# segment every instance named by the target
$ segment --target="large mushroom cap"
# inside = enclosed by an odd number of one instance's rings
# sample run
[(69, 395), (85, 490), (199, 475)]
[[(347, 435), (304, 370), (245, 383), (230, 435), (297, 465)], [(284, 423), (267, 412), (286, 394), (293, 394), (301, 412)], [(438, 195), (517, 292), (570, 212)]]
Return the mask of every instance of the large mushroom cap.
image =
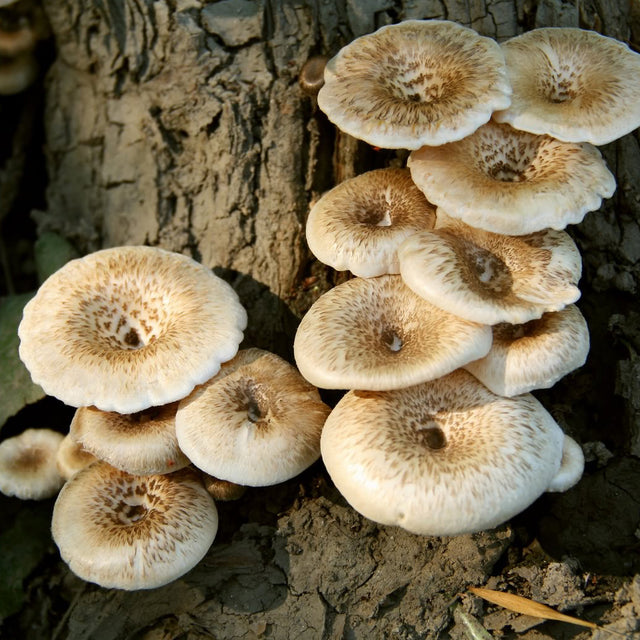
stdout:
[(28, 429), (16, 436), (8, 438), (0, 444), (0, 492), (6, 495), (24, 499), (32, 499), (37, 500), (52, 497), (58, 492), (64, 481), (56, 466), (56, 454), (64, 438), (62, 434), (50, 429), (39, 428)]
[(510, 103), (510, 87), (506, 74), (503, 55), (496, 42), (456, 23), (439, 20), (409, 20), (398, 24), (382, 27), (374, 33), (358, 38), (342, 49), (326, 66), (325, 83), (318, 95), (318, 104), (332, 122), (348, 134), (380, 147), (416, 149), (424, 145), (438, 145), (465, 137), (489, 120), (493, 111), (506, 108)]
[(246, 313), (232, 288), (204, 266), (185, 256), (156, 248), (140, 246), (126, 246), (99, 251), (68, 263), (47, 279), (27, 305), (18, 331), (21, 340), (19, 352), (34, 381), (50, 394), (73, 406), (95, 406), (104, 411), (132, 413), (180, 399), (219, 370), (221, 362), (231, 359), (237, 351), (247, 321)]
[(164, 474), (181, 469), (189, 464), (189, 460), (179, 448), (175, 430), (175, 417), (178, 406), (178, 401), (169, 404), (151, 408), (132, 414), (125, 415), (115, 412), (104, 412), (92, 407), (81, 407), (76, 410), (70, 426), (70, 435), (76, 442), (80, 443), (85, 451), (119, 469), (138, 475)]
[(330, 410), (321, 400), (317, 389), (307, 382), (292, 365), (274, 354), (255, 348), (240, 351), (234, 359), (224, 365), (218, 375), (194, 390), (190, 396), (181, 401), (176, 416), (176, 433), (180, 447), (196, 466), (212, 476), (246, 486), (269, 486), (295, 477), (320, 457), (319, 442), (321, 429)]
[(379, 169), (362, 174), (340, 184), (324, 195), (311, 209), (306, 226), (306, 236), (310, 250), (322, 262), (338, 270), (350, 270), (355, 276), (370, 277), (400, 272), (396, 252), (400, 243), (415, 231), (431, 229), (435, 223), (435, 208), (413, 182), (407, 169)]
[(589, 349), (589, 334), (586, 321), (576, 305), (570, 304), (560, 311), (546, 313), (540, 318), (520, 325), (498, 324), (493, 327), (493, 341), (491, 349), (484, 358), (469, 363), (463, 366), (495, 394), (506, 396), (514, 396), (537, 389), (549, 388), (564, 376), (585, 364)]
[(506, 41), (502, 45), (513, 90), (511, 106), (495, 114), (495, 119), (523, 130), (538, 134), (548, 134), (558, 139), (573, 142), (584, 141), (599, 145), (610, 142), (640, 126), (640, 56), (623, 43), (595, 32), (572, 28), (543, 28), (533, 30)]
[(75, 474), (64, 486), (55, 503), (52, 520), (52, 533), (63, 559), (79, 578), (110, 588), (133, 590), (159, 587), (183, 575), (199, 562), (212, 544), (217, 531), (218, 519), (214, 501), (207, 492), (195, 471), (186, 469), (167, 475), (136, 476), (115, 469), (104, 462), (96, 462)]
[(523, 235), (547, 228), (562, 229), (568, 225), (581, 222), (585, 214), (600, 207), (603, 197), (610, 197), (615, 191), (615, 180), (597, 149), (589, 144), (561, 142), (549, 136), (540, 136), (517, 130), (509, 126), (490, 122), (465, 139), (438, 147), (425, 147), (411, 153), (408, 163), (413, 180), (431, 202), (470, 225), (492, 232), (511, 235)]
[(465, 371), (457, 371), (443, 378), (405, 389), (385, 392), (349, 391), (339, 402), (328, 418), (321, 439), (322, 458), (337, 488), (358, 512), (379, 523), (400, 526), (414, 533), (430, 535), (455, 535), (494, 527), (526, 508), (545, 491), (560, 468), (564, 435), (550, 415), (534, 397), (527, 394), (512, 398), (495, 396)]
[(433, 304), (463, 318), (492, 325), (504, 322), (518, 324), (541, 317), (544, 312), (559, 310), (578, 299), (581, 293), (576, 285), (581, 275), (581, 258), (576, 245), (565, 231), (548, 230), (516, 237), (502, 235), (479, 230), (447, 216), (439, 210), (436, 228), (430, 232), (421, 232), (405, 240), (398, 250), (402, 278), (413, 291)]
[(380, 390), (401, 388), (436, 378), (446, 374), (489, 351), (491, 340), (490, 327), (457, 317), (433, 305), (411, 291), (399, 276), (387, 275), (369, 279), (355, 278), (333, 288), (318, 299), (300, 322), (294, 341), (294, 357), (302, 375), (316, 386), (329, 389), (361, 389)]

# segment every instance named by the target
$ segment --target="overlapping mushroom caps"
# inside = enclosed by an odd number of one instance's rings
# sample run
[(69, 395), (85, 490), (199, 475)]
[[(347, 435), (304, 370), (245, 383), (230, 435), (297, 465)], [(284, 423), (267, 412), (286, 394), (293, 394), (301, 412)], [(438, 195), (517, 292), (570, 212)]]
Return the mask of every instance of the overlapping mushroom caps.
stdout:
[(549, 136), (540, 136), (514, 129), (509, 126), (490, 122), (462, 140), (437, 147), (425, 147), (411, 153), (408, 163), (414, 181), (431, 201), (450, 215), (472, 226), (497, 233), (512, 235), (523, 235), (547, 228), (562, 229), (568, 225), (581, 222), (585, 214), (600, 207), (603, 197), (610, 197), (615, 191), (615, 180), (597, 149), (589, 144), (561, 142)]
[(160, 587), (186, 573), (202, 559), (214, 540), (218, 525), (217, 511), (213, 500), (207, 492), (195, 471), (186, 469), (165, 475), (137, 476), (115, 469), (106, 463), (99, 461), (79, 471), (65, 484), (55, 503), (52, 521), (52, 534), (62, 557), (74, 573), (83, 579), (105, 587), (132, 590)]
[(538, 134), (548, 134), (558, 139), (573, 142), (585, 141), (597, 145), (607, 144), (640, 126), (640, 55), (632, 51), (626, 44), (591, 31), (574, 28), (542, 28), (527, 32), (502, 44), (513, 93), (511, 105), (495, 114), (495, 120), (508, 123), (516, 128)]
[(399, 245), (405, 238), (417, 231), (431, 229), (435, 223), (435, 208), (413, 182), (407, 169), (380, 169), (365, 173), (341, 183), (323, 196), (311, 209), (306, 226), (306, 237), (309, 248), (320, 261), (338, 270), (350, 270), (355, 276), (368, 277), (400, 272), (396, 253)]
[(294, 357), (301, 374), (316, 386), (329, 389), (367, 389), (374, 390), (395, 389), (434, 379), (486, 354), (491, 346), (491, 331), (489, 327), (451, 314), (433, 305), (410, 290), (399, 276), (388, 275), (369, 279), (355, 278), (335, 287), (320, 297), (302, 319), (294, 339)]
[(326, 421), (321, 441), (322, 456), (328, 471), (337, 488), (352, 506), (363, 515), (379, 523), (400, 526), (414, 533), (432, 535), (455, 535), (494, 527), (526, 508), (554, 483), (554, 479), (565, 470), (561, 467), (564, 433), (533, 395), (525, 394), (511, 399), (494, 395), (469, 374), (461, 370), (434, 381), (399, 390), (382, 392), (349, 391), (339, 402)]
[(503, 323), (493, 326), (493, 341), (491, 349), (485, 357), (464, 365), (464, 369), (470, 372), (494, 393), (504, 396), (514, 396), (537, 389), (549, 388), (564, 376), (585, 364), (589, 349), (589, 334), (587, 324), (578, 307), (572, 304), (559, 311), (542, 314), (541, 318), (517, 325)]
[(489, 120), (493, 111), (506, 108), (510, 103), (511, 88), (507, 78), (503, 54), (496, 42), (456, 23), (440, 20), (408, 20), (398, 24), (385, 26), (370, 34), (362, 36), (341, 49), (339, 53), (326, 64), (324, 85), (318, 95), (318, 104), (331, 121), (348, 134), (380, 147), (416, 149), (424, 145), (437, 145), (463, 138)]
[(253, 348), (240, 351), (232, 361), (224, 364), (217, 375), (196, 389), (180, 403), (176, 417), (176, 433), (180, 447), (198, 468), (217, 478), (248, 486), (269, 486), (295, 477), (320, 457), (319, 443), (321, 430), (330, 409), (321, 400), (317, 389), (307, 382), (292, 365), (276, 355), (260, 349)]
[(398, 251), (402, 278), (413, 291), (433, 304), (461, 317), (491, 325), (503, 322), (520, 324), (539, 317), (545, 312), (559, 310), (578, 299), (581, 293), (576, 285), (581, 275), (581, 258), (576, 245), (565, 231), (548, 230), (516, 237), (492, 233), (476, 229), (439, 212), (436, 227), (433, 231), (416, 234), (403, 242)]
[(68, 263), (46, 280), (26, 307), (18, 332), (21, 340), (19, 352), (34, 381), (48, 393), (73, 406), (95, 406), (104, 411), (131, 413), (179, 400), (218, 371), (221, 363), (232, 358), (237, 351), (247, 320), (246, 313), (233, 289), (204, 266), (185, 256), (156, 248), (141, 246), (126, 246), (99, 251)]

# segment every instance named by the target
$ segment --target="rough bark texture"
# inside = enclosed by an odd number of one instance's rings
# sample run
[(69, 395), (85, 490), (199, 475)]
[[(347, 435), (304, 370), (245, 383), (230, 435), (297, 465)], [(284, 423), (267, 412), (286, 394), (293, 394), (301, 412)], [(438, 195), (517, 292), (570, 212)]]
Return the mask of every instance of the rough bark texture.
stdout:
[[(311, 260), (304, 242), (304, 221), (311, 201), (336, 182), (367, 168), (402, 161), (402, 155), (374, 151), (334, 131), (296, 84), (300, 68), (311, 54), (333, 55), (344, 44), (387, 23), (410, 18), (448, 18), (501, 41), (536, 25), (582, 26), (631, 43), (640, 35), (638, 9), (625, 0), (587, 0), (577, 3), (554, 0), (347, 0), (344, 4), (326, 0), (220, 0), (44, 0), (59, 52), (47, 78), (46, 142), (49, 176), (47, 211), (38, 215), (39, 230), (57, 230), (84, 252), (105, 246), (146, 243), (186, 253), (219, 271), (235, 285), (249, 313), (248, 342), (289, 356), (297, 318), (334, 279), (332, 272)], [(282, 489), (256, 490), (238, 504), (222, 505), (220, 538), (203, 563), (184, 579), (152, 592), (126, 593), (83, 586), (59, 565), (62, 599), (72, 602), (58, 630), (63, 638), (102, 640), (121, 638), (465, 638), (449, 607), (458, 592), (473, 584), (516, 588), (525, 584), (524, 594), (568, 607), (606, 604), (586, 611), (601, 623), (616, 622), (618, 630), (631, 630), (640, 612), (640, 582), (628, 580), (617, 593), (617, 609), (610, 611), (619, 580), (597, 596), (590, 591), (588, 571), (629, 576), (640, 570), (637, 552), (639, 464), (629, 453), (640, 455), (640, 372), (637, 294), (640, 280), (640, 145), (638, 131), (602, 149), (619, 185), (615, 196), (572, 231), (584, 255), (583, 308), (592, 332), (592, 352), (586, 368), (540, 397), (563, 427), (592, 451), (586, 480), (566, 496), (546, 498), (520, 520), (491, 532), (448, 539), (423, 538), (389, 527), (378, 527), (355, 513), (330, 486), (320, 464)], [(497, 615), (484, 617), (486, 627), (499, 631), (509, 624), (525, 638), (560, 638), (567, 629), (548, 624), (539, 631)], [(558, 561), (567, 553), (573, 562), (555, 562), (530, 546), (536, 535)], [(482, 605), (475, 599), (464, 606), (480, 617)], [(590, 533), (588, 549), (581, 541), (589, 527), (603, 528)], [(610, 497), (616, 509), (596, 509)], [(590, 516), (570, 516), (571, 507)], [(573, 520), (574, 536), (565, 535)]]

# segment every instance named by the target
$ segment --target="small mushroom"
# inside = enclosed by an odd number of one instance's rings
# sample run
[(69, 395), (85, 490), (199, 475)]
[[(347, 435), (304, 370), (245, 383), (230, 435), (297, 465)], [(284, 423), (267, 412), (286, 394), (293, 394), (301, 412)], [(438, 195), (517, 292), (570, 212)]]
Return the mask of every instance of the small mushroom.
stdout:
[(18, 331), (20, 338), (19, 354), (36, 384), (40, 384), (47, 393), (72, 406), (94, 406), (104, 411), (115, 411), (126, 414), (169, 403), (185, 397), (196, 386), (217, 373), (222, 362), (231, 359), (237, 351), (247, 320), (246, 313), (233, 289), (209, 269), (184, 255), (146, 246), (123, 246), (99, 251), (69, 262), (47, 279), (26, 306)]
[(178, 406), (178, 401), (169, 404), (151, 408), (132, 414), (122, 414), (115, 412), (104, 412), (92, 407), (81, 407), (76, 410), (70, 426), (70, 436), (87, 451), (114, 467), (136, 475), (164, 474), (181, 469), (189, 464), (189, 460), (179, 448), (175, 430), (175, 417)]
[(583, 474), (585, 461), (584, 454), (580, 445), (570, 437), (565, 434), (563, 445), (561, 463), (560, 468), (545, 491), (550, 492), (564, 492), (573, 487), (579, 481)]
[(396, 252), (400, 243), (414, 232), (431, 229), (435, 223), (435, 208), (415, 185), (406, 169), (379, 169), (367, 172), (340, 184), (321, 197), (310, 211), (306, 226), (306, 237), (310, 250), (322, 262), (338, 270), (350, 270), (355, 276), (368, 277), (400, 272)]
[(217, 478), (246, 486), (267, 486), (282, 482), (299, 474), (320, 457), (319, 444), (320, 432), (330, 409), (321, 400), (317, 389), (307, 382), (292, 365), (276, 355), (260, 349), (252, 348), (240, 351), (234, 359), (224, 364), (219, 373), (180, 402), (176, 417), (176, 433), (180, 447), (196, 467)]
[(62, 441), (57, 451), (56, 460), (57, 469), (60, 474), (65, 480), (69, 480), (74, 474), (90, 464), (96, 461), (96, 457), (83, 449), (83, 447), (67, 434)]
[(52, 520), (52, 534), (63, 559), (74, 573), (84, 580), (96, 583), (104, 587), (131, 590), (156, 588), (172, 581), (186, 573), (202, 559), (214, 540), (218, 525), (217, 511), (213, 500), (207, 492), (195, 471), (186, 469), (165, 475), (137, 476), (115, 469), (106, 463), (99, 461), (79, 471), (65, 484), (55, 503)]
[(387, 275), (369, 279), (355, 278), (337, 286), (321, 296), (302, 319), (294, 339), (294, 356), (301, 374), (316, 386), (328, 389), (365, 389), (374, 390), (397, 389), (440, 377), (469, 362), (485, 355), (491, 346), (491, 329), (487, 326), (455, 316), (433, 305), (410, 290), (399, 276)]
[(359, 37), (343, 48), (327, 64), (324, 77), (325, 83), (318, 95), (318, 106), (338, 128), (352, 136), (379, 147), (416, 149), (424, 145), (438, 145), (463, 138), (488, 121), (493, 111), (506, 108), (510, 103), (511, 90), (507, 77), (503, 54), (496, 42), (454, 22), (439, 20), (408, 20), (397, 24), (384, 26), (373, 33)]
[(299, 84), (302, 90), (308, 95), (315, 98), (324, 84), (324, 71), (329, 57), (322, 55), (316, 55), (309, 58), (302, 67), (299, 77)]
[(382, 392), (349, 391), (338, 403), (326, 421), (321, 440), (322, 459), (337, 489), (358, 512), (375, 522), (402, 527), (414, 533), (426, 535), (456, 535), (495, 527), (525, 509), (551, 485), (561, 466), (564, 434), (550, 415), (533, 396), (526, 394), (512, 398), (504, 398), (493, 394), (466, 372), (459, 370), (436, 380), (404, 389)]
[(0, 57), (0, 95), (13, 95), (21, 92), (27, 89), (36, 79), (38, 72), (38, 63), (33, 53), (27, 52), (14, 57)]
[(502, 45), (513, 90), (511, 106), (494, 114), (496, 120), (536, 134), (546, 134), (568, 142), (589, 142), (596, 145), (609, 143), (640, 126), (640, 55), (621, 42), (594, 32), (575, 28), (543, 28), (530, 31), (506, 41)]
[(398, 251), (402, 278), (415, 293), (437, 306), (463, 318), (491, 325), (502, 323), (520, 324), (539, 317), (546, 312), (559, 310), (576, 301), (581, 296), (577, 284), (581, 274), (581, 257), (575, 244), (565, 231), (547, 230), (521, 236), (507, 236), (476, 229), (450, 217), (438, 209), (436, 228), (432, 231), (417, 233), (403, 242)]
[(40, 500), (54, 496), (60, 489), (64, 481), (57, 469), (56, 462), (57, 451), (65, 436), (51, 429), (39, 428), (27, 429), (17, 436), (8, 438), (0, 444), (0, 492), (8, 496), (12, 496), (22, 499)]
[(509, 126), (490, 122), (465, 139), (438, 147), (424, 147), (412, 153), (408, 161), (412, 178), (428, 199), (450, 215), (474, 227), (501, 234), (522, 235), (548, 228), (559, 229), (582, 221), (586, 213), (599, 208), (603, 198), (611, 197), (616, 187), (615, 178), (608, 169), (598, 149), (586, 143), (570, 143), (517, 130)]
[(560, 311), (545, 313), (541, 318), (517, 325), (502, 323), (493, 326), (493, 342), (490, 352), (482, 358), (464, 365), (464, 369), (470, 372), (495, 394), (505, 396), (514, 396), (537, 389), (549, 388), (564, 376), (585, 364), (589, 349), (589, 335), (587, 323), (576, 305), (570, 304)]

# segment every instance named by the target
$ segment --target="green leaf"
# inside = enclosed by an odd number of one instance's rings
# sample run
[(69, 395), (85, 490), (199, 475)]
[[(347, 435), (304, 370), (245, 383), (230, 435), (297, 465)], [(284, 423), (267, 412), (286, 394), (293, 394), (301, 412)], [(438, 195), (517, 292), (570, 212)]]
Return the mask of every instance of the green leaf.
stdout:
[(34, 384), (29, 373), (19, 358), (18, 351), (19, 340), (17, 331), (22, 315), (23, 307), (34, 294), (30, 293), (8, 296), (0, 299), (0, 428), (9, 417), (17, 413), (26, 405), (41, 399), (46, 395), (40, 386)]
[(78, 253), (72, 245), (65, 239), (61, 236), (53, 232), (44, 232), (37, 239), (34, 246), (35, 259), (39, 282), (43, 282), (52, 274), (63, 266), (70, 260), (79, 257)]
[(20, 610), (25, 600), (25, 595), (23, 585), (25, 579), (38, 565), (42, 560), (51, 542), (50, 530), (51, 509), (49, 504), (39, 504), (30, 509), (21, 509), (9, 528), (0, 535), (0, 598), (0, 621), (10, 615)]

